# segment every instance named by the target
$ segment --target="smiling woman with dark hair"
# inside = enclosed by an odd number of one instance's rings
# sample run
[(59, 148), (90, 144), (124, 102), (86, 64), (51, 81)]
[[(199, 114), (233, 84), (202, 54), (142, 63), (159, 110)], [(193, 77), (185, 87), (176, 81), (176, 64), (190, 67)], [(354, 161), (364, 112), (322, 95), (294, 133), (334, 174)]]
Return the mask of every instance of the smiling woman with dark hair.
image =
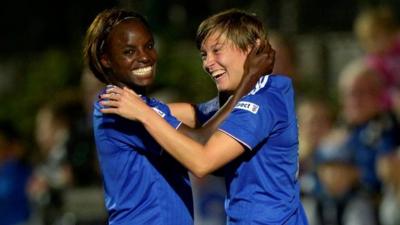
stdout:
[[(161, 147), (151, 138), (139, 123), (129, 121), (118, 116), (105, 115), (100, 112), (101, 106), (97, 101), (94, 107), (93, 124), (98, 156), (103, 178), (105, 194), (105, 202), (109, 215), (109, 224), (158, 224), (170, 225), (177, 224), (188, 225), (193, 224), (192, 194), (189, 177), (186, 169), (162, 151)], [(91, 70), (98, 79), (104, 83), (130, 87), (139, 93), (144, 94), (146, 87), (154, 81), (157, 58), (157, 53), (154, 47), (154, 39), (151, 31), (144, 17), (134, 12), (116, 9), (111, 9), (100, 12), (88, 29), (84, 51), (85, 59), (88, 63)], [(171, 126), (178, 127), (181, 122), (172, 116), (167, 106), (159, 101), (143, 96), (143, 101), (160, 113)]]

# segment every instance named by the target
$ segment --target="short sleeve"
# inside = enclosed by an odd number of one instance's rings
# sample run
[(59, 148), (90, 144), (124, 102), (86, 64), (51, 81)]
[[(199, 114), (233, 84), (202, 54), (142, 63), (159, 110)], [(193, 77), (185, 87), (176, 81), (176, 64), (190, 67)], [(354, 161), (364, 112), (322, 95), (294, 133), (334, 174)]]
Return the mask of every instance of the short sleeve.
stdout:
[(220, 125), (219, 130), (225, 133), (235, 139), (239, 142), (244, 145), (251, 150), (258, 144), (266, 138), (268, 137), (275, 123), (275, 118), (274, 114), (269, 105), (265, 104), (261, 99), (261, 96), (251, 95), (253, 96), (248, 96), (237, 103), (233, 110), (224, 122)]
[(170, 110), (168, 106), (164, 103), (157, 100), (153, 99), (151, 104), (150, 107), (152, 107), (155, 112), (156, 112), (167, 121), (170, 125), (176, 129), (180, 126), (182, 122), (172, 115)]
[(196, 118), (198, 122), (202, 125), (210, 119), (219, 109), (219, 102), (218, 97), (216, 97), (212, 99), (206, 102), (205, 102), (195, 105)]

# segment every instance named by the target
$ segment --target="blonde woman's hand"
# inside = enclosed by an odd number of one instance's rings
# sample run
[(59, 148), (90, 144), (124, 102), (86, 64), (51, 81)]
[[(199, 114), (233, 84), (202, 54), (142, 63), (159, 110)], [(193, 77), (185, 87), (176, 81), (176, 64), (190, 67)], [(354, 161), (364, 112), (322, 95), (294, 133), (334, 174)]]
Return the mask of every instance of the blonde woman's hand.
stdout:
[(106, 89), (106, 93), (100, 96), (101, 99), (100, 104), (105, 107), (101, 109), (101, 112), (107, 114), (116, 114), (122, 117), (132, 120), (140, 120), (140, 117), (145, 114), (146, 110), (149, 108), (137, 94), (132, 90), (126, 87), (121, 88), (116, 86), (112, 86)]

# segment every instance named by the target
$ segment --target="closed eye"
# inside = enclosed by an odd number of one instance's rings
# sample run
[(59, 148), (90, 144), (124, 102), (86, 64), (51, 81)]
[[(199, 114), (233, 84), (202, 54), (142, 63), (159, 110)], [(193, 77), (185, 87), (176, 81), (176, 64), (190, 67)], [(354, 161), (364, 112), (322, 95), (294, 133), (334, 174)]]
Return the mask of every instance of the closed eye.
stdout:
[(220, 52), (221, 48), (216, 48), (211, 51), (215, 54), (218, 54)]
[(201, 50), (200, 55), (202, 61), (206, 60), (207, 57), (207, 53), (204, 51), (202, 51)]

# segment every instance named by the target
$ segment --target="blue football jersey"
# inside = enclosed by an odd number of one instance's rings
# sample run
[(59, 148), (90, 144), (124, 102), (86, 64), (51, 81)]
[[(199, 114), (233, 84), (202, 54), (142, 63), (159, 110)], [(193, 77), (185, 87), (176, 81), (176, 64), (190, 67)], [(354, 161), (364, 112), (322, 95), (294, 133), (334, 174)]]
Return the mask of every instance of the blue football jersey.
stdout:
[[(104, 114), (99, 110), (103, 107), (97, 101), (94, 106), (93, 122), (95, 138), (99, 162), (102, 171), (106, 206), (109, 216), (109, 224), (116, 225), (140, 224), (153, 225), (174, 225), (178, 224), (187, 225), (193, 224), (193, 205), (191, 188), (187, 170), (162, 149), (139, 122), (128, 120), (114, 114)], [(151, 107), (171, 125), (177, 129), (181, 122), (171, 115), (168, 106), (158, 100), (142, 97), (145, 102)]]
[(220, 104), (218, 96), (206, 102), (201, 103), (196, 105), (195, 108), (196, 118), (200, 125), (201, 124), (202, 125), (210, 119), (220, 108)]
[(245, 153), (227, 165), (225, 171), (227, 190), (227, 197), (225, 202), (228, 224), (234, 225), (245, 224), (308, 224), (300, 199), (299, 185), (297, 180), (298, 168), (298, 131), (295, 107), (294, 92), (291, 81), (288, 77), (277, 75), (269, 75), (261, 78), (254, 89), (247, 95), (241, 98), (225, 121), (221, 124), (219, 130), (230, 136), (243, 145), (246, 149)]

